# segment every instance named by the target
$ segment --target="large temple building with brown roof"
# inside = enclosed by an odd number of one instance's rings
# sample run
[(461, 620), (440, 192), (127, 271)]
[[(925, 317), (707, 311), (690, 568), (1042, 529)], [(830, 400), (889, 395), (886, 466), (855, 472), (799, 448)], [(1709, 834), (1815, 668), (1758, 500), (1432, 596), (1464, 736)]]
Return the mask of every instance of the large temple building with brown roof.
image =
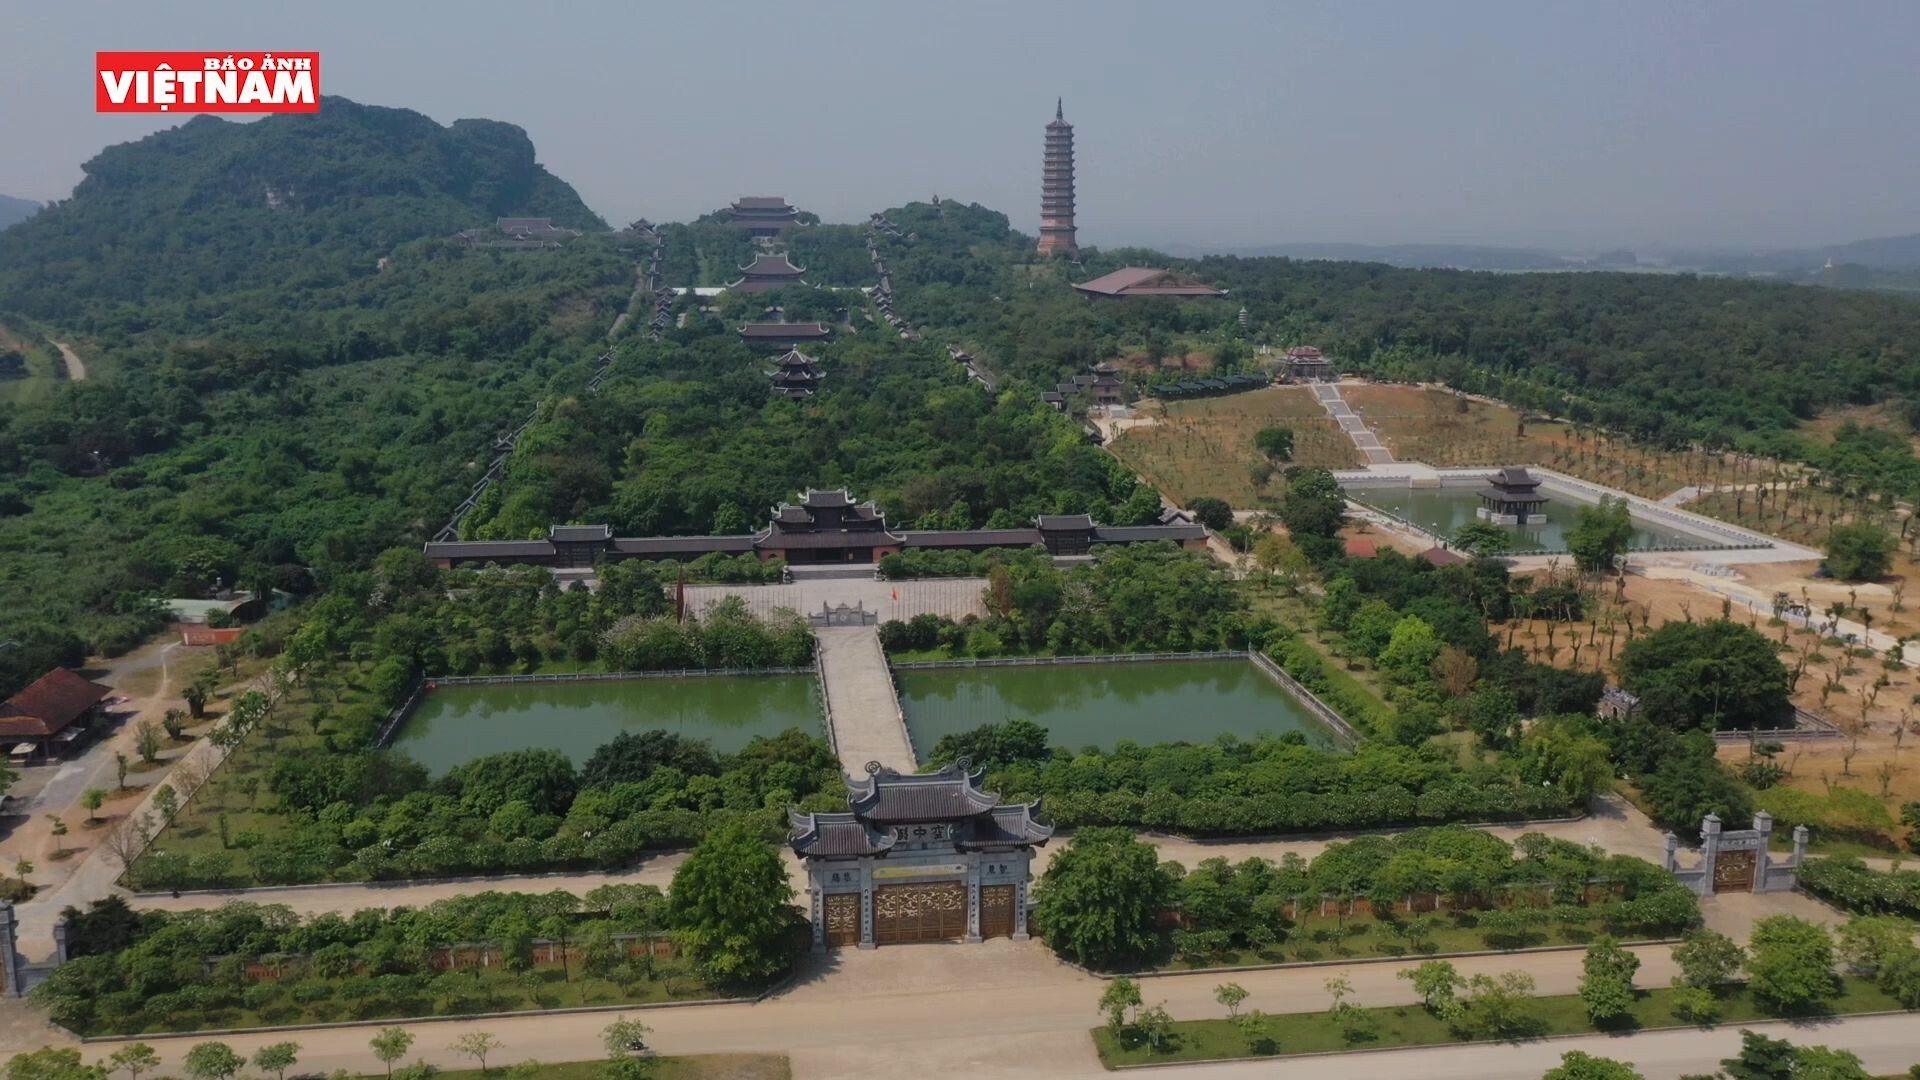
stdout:
[(757, 293), (791, 285), (806, 285), (804, 268), (796, 266), (783, 254), (764, 253), (755, 257), (754, 262), (740, 268), (742, 277), (727, 284), (727, 290), (748, 293)]
[(1127, 267), (1072, 287), (1084, 295), (1109, 299), (1120, 299), (1144, 297), (1169, 297), (1185, 299), (1226, 297), (1226, 291), (1210, 286), (1170, 269)]
[(846, 489), (807, 490), (794, 502), (773, 507), (767, 526), (755, 534), (723, 536), (616, 537), (607, 525), (553, 526), (543, 540), (436, 541), (424, 544), (424, 557), (441, 567), (528, 564), (562, 568), (589, 568), (600, 562), (623, 559), (692, 560), (710, 554), (755, 554), (763, 558), (781, 558), (791, 564), (869, 564), (906, 549), (923, 548), (975, 551), (1039, 547), (1058, 558), (1086, 557), (1096, 545), (1169, 541), (1189, 549), (1204, 550), (1208, 535), (1206, 527), (1186, 521), (1140, 526), (1098, 525), (1087, 515), (1040, 515), (1030, 527), (962, 530), (908, 530), (892, 528), (874, 502), (859, 502)]
[(979, 787), (979, 773), (963, 758), (932, 774), (903, 774), (872, 762), (863, 781), (848, 784), (848, 811), (791, 813), (789, 844), (806, 867), (814, 949), (949, 940), (976, 942), (992, 937), (1027, 938), (1028, 891), (1034, 850), (1052, 838), (1052, 827), (1038, 821), (1039, 804), (1007, 804)]
[(746, 196), (736, 200), (728, 210), (731, 223), (746, 228), (750, 235), (757, 237), (778, 237), (784, 230), (799, 226), (799, 211), (780, 196)]
[(102, 701), (112, 693), (110, 688), (88, 680), (66, 668), (55, 668), (24, 688), (0, 705), (0, 738), (10, 749), (9, 757), (16, 762), (29, 762), (60, 754), (77, 747), (85, 737)]

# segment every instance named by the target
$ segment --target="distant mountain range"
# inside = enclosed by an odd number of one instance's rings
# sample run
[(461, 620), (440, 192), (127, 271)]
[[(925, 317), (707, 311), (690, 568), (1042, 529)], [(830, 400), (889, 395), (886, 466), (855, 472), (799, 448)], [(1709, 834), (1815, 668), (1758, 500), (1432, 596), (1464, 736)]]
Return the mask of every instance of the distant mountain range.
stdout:
[(1251, 257), (1276, 256), (1305, 260), (1377, 262), (1404, 268), (1443, 268), (1495, 271), (1641, 270), (1651, 272), (1691, 272), (1719, 275), (1768, 277), (1797, 283), (1908, 291), (1920, 288), (1920, 233), (1803, 249), (1657, 248), (1639, 253), (1633, 251), (1573, 252), (1533, 248), (1444, 244), (1371, 245), (1339, 243), (1286, 243), (1238, 247), (1174, 244), (1161, 246), (1170, 254), (1185, 257), (1220, 255)]
[(32, 216), (41, 209), (41, 204), (35, 201), (4, 195), (0, 195), (0, 229), (4, 229)]

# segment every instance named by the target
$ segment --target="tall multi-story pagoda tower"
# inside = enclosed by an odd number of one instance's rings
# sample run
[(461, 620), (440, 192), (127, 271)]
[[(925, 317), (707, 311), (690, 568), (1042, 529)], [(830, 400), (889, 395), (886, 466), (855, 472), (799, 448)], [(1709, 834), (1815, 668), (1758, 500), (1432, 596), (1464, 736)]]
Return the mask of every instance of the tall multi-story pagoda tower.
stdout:
[(1056, 100), (1056, 118), (1046, 126), (1040, 230), (1037, 252), (1042, 255), (1076, 253), (1073, 126), (1064, 121), (1062, 101)]

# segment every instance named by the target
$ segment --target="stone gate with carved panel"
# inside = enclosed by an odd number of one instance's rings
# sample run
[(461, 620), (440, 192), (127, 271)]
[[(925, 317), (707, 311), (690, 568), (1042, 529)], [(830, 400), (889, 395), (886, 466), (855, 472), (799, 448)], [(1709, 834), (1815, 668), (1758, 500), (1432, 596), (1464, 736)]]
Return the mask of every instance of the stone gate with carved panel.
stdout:
[(1803, 864), (1809, 837), (1807, 826), (1797, 826), (1793, 831), (1793, 853), (1787, 858), (1776, 857), (1769, 851), (1773, 820), (1764, 810), (1754, 816), (1752, 829), (1726, 831), (1717, 815), (1711, 814), (1702, 820), (1700, 860), (1692, 867), (1680, 867), (1678, 858), (1679, 840), (1671, 831), (1665, 835), (1665, 868), (1697, 895), (1706, 896), (1723, 892), (1743, 892), (1760, 893), (1793, 889), (1798, 868)]
[(979, 789), (979, 774), (963, 759), (934, 774), (903, 774), (870, 762), (863, 781), (849, 783), (848, 812), (792, 814), (790, 844), (806, 865), (814, 949), (852, 945), (861, 947), (935, 941), (978, 941), (998, 935), (1025, 940), (1032, 851), (1050, 838), (1052, 829), (1038, 820), (1039, 804), (1003, 805), (997, 796)]

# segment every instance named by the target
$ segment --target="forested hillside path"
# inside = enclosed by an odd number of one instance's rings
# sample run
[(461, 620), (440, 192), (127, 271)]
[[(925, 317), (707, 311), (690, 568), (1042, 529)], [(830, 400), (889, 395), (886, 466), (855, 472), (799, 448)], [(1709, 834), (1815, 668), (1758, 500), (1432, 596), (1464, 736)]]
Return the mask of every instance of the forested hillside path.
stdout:
[(824, 686), (833, 732), (833, 741), (847, 774), (859, 777), (867, 762), (874, 761), (909, 774), (917, 767), (890, 672), (881, 648), (876, 626), (819, 628), (817, 635)]
[(85, 380), (88, 376), (86, 365), (80, 356), (68, 345), (48, 338), (50, 344), (54, 345), (59, 352), (65, 365), (68, 380), (76, 382)]

